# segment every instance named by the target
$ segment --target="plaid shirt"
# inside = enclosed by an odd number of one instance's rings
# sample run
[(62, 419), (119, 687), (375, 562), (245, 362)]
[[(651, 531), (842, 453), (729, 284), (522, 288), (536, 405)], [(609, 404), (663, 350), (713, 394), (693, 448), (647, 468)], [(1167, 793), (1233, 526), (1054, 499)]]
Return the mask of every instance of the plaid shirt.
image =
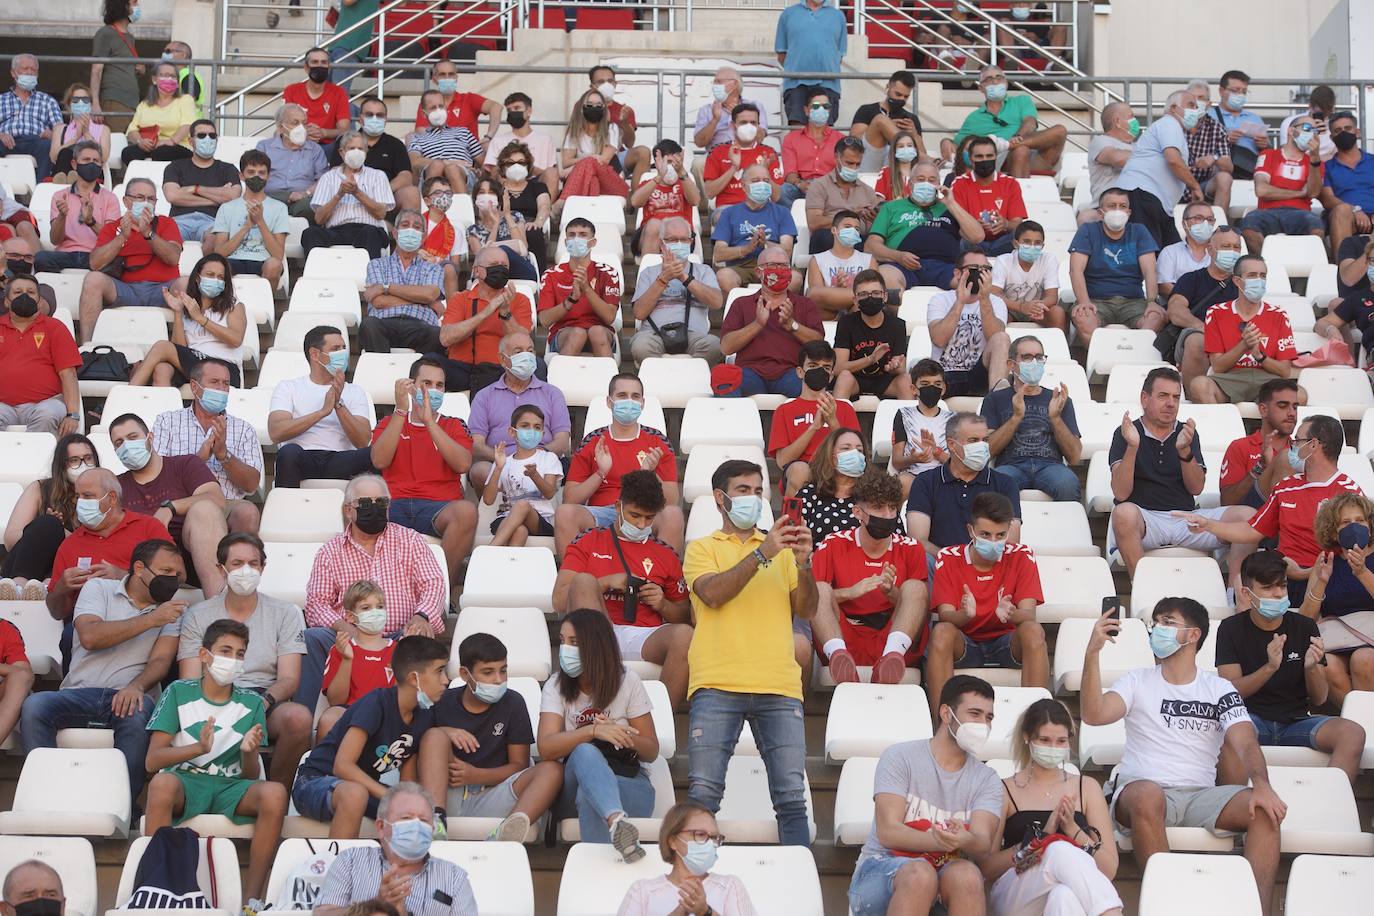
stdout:
[[(425, 861), (424, 869), (409, 879), (410, 892), (400, 909), (410, 916), (478, 916), (477, 905), (468, 875), (460, 866), (431, 854)], [(383, 874), (389, 867), (379, 846), (373, 843), (342, 850), (330, 865), (321, 885), (321, 894), (315, 906), (347, 907), (352, 902), (377, 896)], [(440, 897), (447, 897), (449, 902), (444, 903)]]
[[(328, 220), (327, 228), (348, 224), (370, 225), (385, 231), (387, 227), (385, 220), (373, 216), (353, 194), (346, 194), (338, 202)], [(389, 210), (395, 203), (394, 196), (385, 173), (365, 165), (354, 180), (358, 188), (374, 202), (385, 205)], [(317, 209), (329, 202), (339, 190), (343, 179), (343, 166), (328, 170), (319, 178), (311, 202), (311, 207)]]
[[(393, 286), (433, 286), (443, 292), (443, 264), (431, 262), (412, 254), (410, 266), (405, 266), (400, 256), (394, 254), (369, 261), (366, 274), (367, 286), (389, 284)], [(407, 317), (422, 321), (432, 326), (440, 327), (440, 317), (432, 307), (415, 303), (406, 303), (380, 309), (369, 304), (367, 316), (381, 319)]]
[(1201, 184), (1211, 179), (1216, 171), (1216, 165), (1205, 169), (1192, 166), (1198, 159), (1206, 156), (1221, 157), (1229, 156), (1230, 146), (1226, 137), (1226, 129), (1218, 122), (1212, 118), (1204, 117), (1199, 120), (1197, 129), (1187, 134), (1188, 158), (1191, 173)]
[[(152, 428), (153, 446), (157, 453), (166, 457), (196, 454), (204, 443), (206, 434), (195, 415), (193, 406), (158, 414)], [(227, 453), (237, 460), (256, 469), (261, 477), (264, 469), (263, 453), (258, 438), (252, 426), (244, 420), (225, 414)], [(243, 499), (249, 494), (232, 483), (224, 466), (213, 453), (206, 462), (228, 499)]]
[(38, 136), (51, 128), (61, 126), (63, 122), (59, 104), (53, 97), (40, 91), (31, 92), (27, 103), (21, 102), (16, 93), (12, 89), (0, 95), (0, 131), (16, 136)]
[(343, 616), (342, 596), (354, 582), (368, 579), (380, 585), (384, 593), (387, 615), (384, 633), (401, 632), (417, 612), (428, 618), (436, 634), (444, 631), (444, 613), (448, 603), (443, 572), (423, 536), (416, 531), (389, 522), (374, 544), (374, 552), (370, 554), (351, 537), (349, 529), (326, 542), (316, 555), (308, 582), (304, 616), (309, 626), (326, 627)]

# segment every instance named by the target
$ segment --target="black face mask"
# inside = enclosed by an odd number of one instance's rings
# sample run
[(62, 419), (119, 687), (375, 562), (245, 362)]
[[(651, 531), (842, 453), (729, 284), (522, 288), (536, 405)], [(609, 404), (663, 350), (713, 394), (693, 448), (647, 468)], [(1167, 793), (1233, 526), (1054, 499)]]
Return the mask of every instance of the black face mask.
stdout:
[(522, 128), (526, 123), (527, 117), (525, 112), (515, 111), (508, 111), (507, 116), (507, 122), (511, 128), (517, 129)]
[(509, 269), (506, 265), (492, 265), (486, 268), (484, 278), (482, 282), (491, 289), (498, 290), (504, 289), (508, 284), (510, 277)]
[(10, 309), (13, 314), (20, 318), (30, 318), (37, 314), (38, 306), (37, 299), (27, 294), (21, 294), (14, 299), (10, 304)]
[(870, 316), (876, 315), (882, 312), (886, 305), (886, 296), (869, 296), (857, 300), (857, 306), (862, 314)]
[(996, 164), (995, 160), (982, 160), (973, 162), (971, 166), (973, 172), (977, 177), (984, 178), (992, 177), (996, 170)]
[(933, 385), (926, 385), (918, 387), (917, 392), (919, 401), (927, 408), (933, 408), (937, 405), (943, 394), (942, 390), (939, 386)]
[(584, 105), (582, 109), (582, 113), (585, 120), (590, 123), (598, 123), (605, 117), (605, 109), (603, 106), (589, 105)]
[(379, 534), (385, 529), (388, 519), (388, 507), (373, 503), (367, 506), (360, 506), (355, 509), (355, 525), (366, 534), (373, 535)]
[(102, 178), (104, 173), (101, 165), (97, 163), (88, 163), (90, 162), (77, 165), (75, 170), (78, 176), (82, 181), (89, 182), (94, 182)]
[(1344, 132), (1332, 135), (1331, 139), (1338, 151), (1345, 152), (1354, 148), (1358, 142), (1357, 136), (1351, 132)]
[(153, 575), (146, 584), (151, 599), (158, 604), (162, 604), (174, 598), (181, 585), (179, 577), (175, 575)]
[(805, 371), (803, 375), (804, 384), (813, 391), (823, 391), (829, 388), (831, 381), (831, 377), (830, 370), (823, 367), (815, 367)]
[(900, 100), (889, 96), (886, 101), (889, 113), (895, 113), (902, 110), (905, 104), (904, 100)]
[(13, 905), (16, 916), (61, 916), (63, 904), (60, 900), (45, 897), (38, 898)]
[(886, 518), (871, 516), (865, 526), (867, 533), (876, 540), (882, 540), (890, 536), (896, 531), (898, 523), (898, 517)]
[(324, 84), (328, 79), (330, 67), (311, 67), (308, 71), (308, 76), (310, 81), (317, 84)]
[(9, 258), (6, 262), (7, 268), (11, 276), (31, 276), (34, 271), (34, 266), (32, 262), (16, 258)]
[(259, 175), (244, 179), (245, 188), (254, 193), (259, 193), (263, 191), (267, 183), (267, 179)]

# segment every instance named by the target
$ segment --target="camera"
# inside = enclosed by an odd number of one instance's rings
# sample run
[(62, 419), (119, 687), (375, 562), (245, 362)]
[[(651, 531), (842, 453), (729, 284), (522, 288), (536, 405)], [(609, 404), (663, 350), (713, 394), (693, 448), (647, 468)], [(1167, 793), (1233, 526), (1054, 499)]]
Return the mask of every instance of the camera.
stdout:
[(970, 290), (975, 295), (980, 292), (983, 280), (983, 276), (987, 268), (982, 265), (971, 265), (966, 268), (967, 278), (967, 283)]
[(634, 624), (636, 619), (638, 599), (640, 589), (648, 580), (635, 576), (627, 575), (627, 579), (623, 604), (625, 621), (630, 624)]

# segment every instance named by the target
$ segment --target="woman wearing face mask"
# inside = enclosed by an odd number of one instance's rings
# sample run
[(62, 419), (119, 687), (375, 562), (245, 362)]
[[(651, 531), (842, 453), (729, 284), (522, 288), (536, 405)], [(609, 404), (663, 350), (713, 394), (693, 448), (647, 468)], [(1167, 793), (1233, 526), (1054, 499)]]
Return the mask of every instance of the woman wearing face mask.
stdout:
[(241, 351), (247, 325), (246, 308), (235, 297), (230, 266), (224, 255), (213, 254), (202, 257), (194, 266), (182, 292), (163, 290), (164, 301), (173, 314), (172, 340), (155, 342), (131, 375), (131, 384), (179, 387), (188, 383), (192, 369), (206, 358), (216, 358), (230, 364), (230, 387), (241, 387)]
[(712, 872), (718, 857), (718, 849), (726, 839), (720, 833), (715, 817), (701, 804), (690, 800), (674, 805), (664, 816), (659, 836), (659, 853), (670, 866), (668, 874), (637, 880), (627, 891), (618, 911), (619, 916), (754, 916), (756, 912), (743, 882), (738, 877)]
[(533, 154), (526, 144), (517, 140), (507, 144), (497, 157), (496, 170), (505, 193), (503, 199), (508, 199), (510, 210), (523, 219), (523, 229), (529, 254), (533, 256), (541, 275), (547, 266), (547, 240), (543, 228), (550, 215), (551, 205), (548, 185), (544, 181), (531, 179)]
[[(1005, 795), (1000, 850), (982, 861), (983, 874), (991, 882), (990, 911), (997, 916), (1039, 916), (1043, 913), (1079, 912), (1097, 916), (1120, 916), (1123, 905), (1112, 884), (1119, 863), (1104, 795), (1096, 781), (1068, 770), (1075, 722), (1066, 707), (1058, 700), (1042, 699), (1029, 706), (1018, 721), (1013, 741), (1017, 773), (1003, 781)], [(1046, 845), (1041, 838), (1057, 838)]]
[(867, 467), (867, 450), (860, 431), (844, 428), (832, 430), (811, 458), (811, 481), (797, 491), (796, 497), (802, 501), (801, 521), (810, 529), (814, 543), (818, 544), (831, 534), (856, 528), (859, 523), (853, 512), (852, 492), (855, 484)]
[(572, 196), (614, 195), (628, 198), (629, 188), (615, 167), (620, 141), (620, 128), (608, 119), (605, 97), (595, 89), (588, 89), (576, 102), (570, 115), (560, 154), (560, 168), (564, 183), (555, 215), (561, 212), (561, 202)]
[(177, 66), (169, 62), (162, 62), (154, 66), (149, 91), (144, 101), (139, 104), (127, 130), (128, 144), (120, 155), (126, 166), (132, 161), (146, 159), (157, 161), (169, 161), (191, 157), (192, 153), (188, 140), (191, 124), (199, 117), (194, 98), (181, 92)]
[(1350, 690), (1374, 690), (1374, 645), (1352, 633), (1350, 628), (1374, 640), (1374, 550), (1371, 546), (1371, 531), (1374, 527), (1374, 501), (1359, 493), (1342, 493), (1322, 502), (1313, 521), (1313, 535), (1322, 552), (1310, 572), (1305, 598), (1300, 608), (1302, 614), (1317, 620), (1326, 652), (1326, 678), (1330, 687), (1332, 705), (1339, 707)]
[(477, 219), (467, 232), (469, 254), (474, 259), (483, 248), (495, 243), (506, 252), (510, 265), (510, 276), (515, 279), (538, 280), (539, 276), (534, 263), (529, 257), (525, 220), (521, 214), (512, 210), (510, 195), (493, 178), (485, 177), (475, 182), (473, 200)]
[(547, 681), (543, 690), (537, 739), (540, 758), (565, 760), (564, 785), (560, 808), (576, 810), (583, 842), (612, 843), (627, 864), (644, 857), (638, 830), (629, 818), (650, 816), (654, 808), (655, 794), (646, 765), (659, 756), (659, 744), (651, 715), (652, 705), (637, 674), (624, 668), (616, 637), (608, 617), (598, 610), (578, 609), (566, 614), (559, 631), (559, 672)]
[(83, 434), (69, 434), (58, 441), (52, 457), (50, 477), (28, 483), (11, 512), (4, 534), (4, 544), (7, 552), (0, 573), (0, 600), (43, 600), (47, 593), (42, 581), (50, 574), (57, 551), (67, 534), (77, 527), (75, 481), (84, 471), (100, 466), (94, 444)]
[[(144, 73), (144, 64), (92, 63), (90, 73), (91, 94), (96, 101), (93, 114), (103, 116), (105, 124), (113, 131), (123, 131), (129, 123), (128, 116), (120, 113), (132, 112), (139, 101), (138, 77)], [(130, 25), (139, 21), (142, 13), (137, 0), (104, 0), (102, 17), (104, 24), (94, 35), (91, 56), (99, 58), (136, 58), (140, 56), (135, 46), (135, 37), (130, 30)]]
[(906, 197), (910, 194), (912, 169), (918, 157), (918, 148), (914, 134), (907, 131), (900, 131), (895, 136), (889, 150), (889, 160), (880, 173), (875, 186), (875, 191), (882, 200), (892, 200)]
[(106, 124), (96, 123), (93, 118), (93, 96), (89, 87), (82, 83), (73, 83), (64, 95), (62, 108), (70, 114), (67, 124), (60, 129), (53, 129), (49, 157), (53, 165), (52, 182), (59, 185), (68, 184), (75, 180), (73, 165), (73, 155), (76, 144), (87, 140), (97, 143), (101, 149), (101, 162), (108, 162), (110, 147), (110, 129)]

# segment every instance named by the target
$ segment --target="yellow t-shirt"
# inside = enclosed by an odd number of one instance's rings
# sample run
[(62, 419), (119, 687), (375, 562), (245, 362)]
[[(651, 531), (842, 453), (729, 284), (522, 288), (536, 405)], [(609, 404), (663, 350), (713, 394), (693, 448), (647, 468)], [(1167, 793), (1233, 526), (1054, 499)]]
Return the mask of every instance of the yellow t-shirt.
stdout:
[[(765, 567), (759, 568), (743, 590), (721, 607), (709, 607), (692, 591), (691, 598), (696, 628), (689, 651), (690, 682), (689, 694), (706, 687), (734, 693), (777, 695), (802, 699), (800, 669), (793, 652), (791, 594), (798, 581), (798, 570), (792, 550), (783, 550)], [(744, 542), (720, 530), (687, 544), (683, 568), (689, 590), (698, 577), (730, 570), (764, 542), (764, 534), (757, 530)]]
[[(195, 99), (190, 96), (183, 94), (174, 99), (172, 103), (164, 107), (144, 101), (138, 105), (130, 124), (130, 131), (136, 131), (141, 127), (157, 126), (159, 140), (171, 140), (178, 130), (191, 125), (198, 117)], [(189, 146), (189, 141), (183, 141), (182, 145)]]

